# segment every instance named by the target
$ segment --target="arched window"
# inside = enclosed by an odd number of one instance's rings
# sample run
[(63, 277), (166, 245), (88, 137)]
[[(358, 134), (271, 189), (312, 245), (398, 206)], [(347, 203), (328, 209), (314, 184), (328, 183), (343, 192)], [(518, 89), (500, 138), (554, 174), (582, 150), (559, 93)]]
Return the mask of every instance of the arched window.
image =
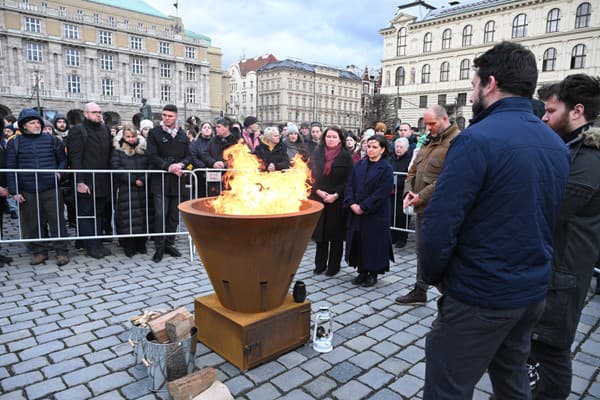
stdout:
[(403, 27), (398, 30), (397, 45), (397, 56), (402, 56), (406, 55), (406, 28)]
[(575, 28), (584, 28), (589, 26), (591, 15), (591, 8), (590, 3), (586, 2), (581, 4), (577, 7), (576, 14), (575, 24)]
[(451, 29), (447, 29), (443, 31), (442, 38), (442, 49), (447, 49), (451, 47), (451, 41), (452, 33)]
[(395, 87), (396, 86), (403, 86), (405, 83), (405, 70), (401, 65), (396, 71)]
[(432, 40), (432, 34), (431, 32), (427, 32), (424, 36), (423, 43), (423, 51), (424, 53), (429, 52), (431, 52)]
[(557, 32), (559, 31), (560, 11), (558, 8), (554, 8), (549, 11), (547, 15), (546, 32), (548, 33)]
[(461, 80), (469, 79), (470, 77), (470, 60), (468, 59), (463, 59), (460, 64), (460, 72), (459, 76)]
[(449, 72), (450, 68), (449, 66), (449, 62), (444, 62), (441, 64), (440, 71), (440, 80), (441, 82), (445, 82), (449, 80)]
[(543, 55), (542, 71), (554, 71), (555, 69), (556, 60), (557, 56), (557, 52), (556, 49), (551, 47), (546, 50), (545, 51)]
[(522, 13), (516, 16), (513, 20), (512, 31), (512, 38), (516, 38), (525, 37), (527, 34), (527, 18), (526, 14)]
[(429, 64), (425, 64), (422, 68), (421, 83), (429, 83), (430, 81), (430, 66)]
[(467, 25), (463, 28), (462, 41), (462, 46), (470, 46), (472, 42), (472, 25)]
[(490, 43), (494, 41), (495, 25), (495, 21), (491, 20), (485, 24), (484, 29), (484, 43)]
[(423, 132), (425, 131), (425, 127), (424, 120), (422, 117), (418, 119), (418, 121), (417, 128), (419, 132)]
[(586, 50), (586, 46), (582, 44), (578, 44), (573, 48), (572, 52), (570, 68), (573, 69), (577, 69), (584, 68), (585, 66)]
[(387, 87), (391, 86), (391, 75), (390, 71), (386, 71), (385, 80), (385, 86)]

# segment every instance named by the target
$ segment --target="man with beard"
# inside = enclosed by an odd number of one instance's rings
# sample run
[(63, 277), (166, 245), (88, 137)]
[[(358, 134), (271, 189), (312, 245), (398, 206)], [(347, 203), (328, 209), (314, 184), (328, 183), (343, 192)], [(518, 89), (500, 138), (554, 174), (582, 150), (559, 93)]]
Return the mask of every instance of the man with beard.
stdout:
[(539, 363), (540, 380), (535, 391), (534, 399), (566, 399), (571, 391), (572, 372), (571, 367), (571, 348), (592, 277), (595, 264), (600, 257), (600, 130), (592, 125), (600, 111), (600, 79), (583, 74), (568, 75), (563, 81), (540, 88), (538, 92), (540, 99), (545, 101), (545, 113), (541, 119), (555, 131), (568, 147), (571, 155), (571, 165), (565, 197), (558, 213), (554, 236), (554, 251), (552, 261), (552, 273), (544, 313), (533, 330), (531, 353), (533, 361)]
[(52, 121), (56, 135), (62, 140), (63, 140), (67, 137), (69, 130), (69, 124), (64, 114), (58, 113), (57, 113)]
[[(102, 113), (99, 105), (95, 103), (87, 103), (84, 107), (84, 118), (81, 124), (72, 128), (68, 136), (67, 149), (70, 162), (72, 169), (78, 169), (101, 170), (110, 168), (110, 159), (112, 148), (112, 141), (109, 128), (102, 121)], [(102, 230), (107, 199), (111, 195), (110, 184), (110, 178), (108, 174), (98, 173), (74, 173), (76, 184), (79, 231), (79, 236), (97, 236), (102, 234)], [(109, 250), (102, 245), (102, 239), (97, 238), (86, 240), (82, 242), (88, 256), (98, 259), (111, 254)]]
[(470, 126), (453, 140), (433, 194), (423, 215), (421, 242), (418, 251), (423, 263), (423, 279), (425, 283), (438, 286), (442, 295), (438, 301), (438, 314), (426, 339), (426, 367), (423, 399), (472, 399), (475, 385), (487, 369), (496, 399), (526, 399), (531, 396), (526, 368), (532, 330), (543, 311), (551, 269), (552, 247), (552, 232), (558, 207), (564, 195), (569, 169), (569, 154), (564, 144), (556, 134), (532, 113), (530, 98), (535, 90), (538, 72), (534, 54), (519, 44), (503, 41), (473, 60), (476, 70), (472, 79), (473, 91), (471, 98), (474, 116)]

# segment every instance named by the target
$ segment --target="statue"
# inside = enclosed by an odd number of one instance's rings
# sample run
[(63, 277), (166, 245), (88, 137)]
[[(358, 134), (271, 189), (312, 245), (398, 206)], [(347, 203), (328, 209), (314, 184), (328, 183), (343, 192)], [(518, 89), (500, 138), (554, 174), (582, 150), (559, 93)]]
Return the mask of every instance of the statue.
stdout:
[(148, 103), (147, 105), (147, 100), (148, 99), (142, 98), (142, 107), (140, 107), (140, 111), (142, 115), (142, 120), (153, 120), (153, 117), (151, 107)]

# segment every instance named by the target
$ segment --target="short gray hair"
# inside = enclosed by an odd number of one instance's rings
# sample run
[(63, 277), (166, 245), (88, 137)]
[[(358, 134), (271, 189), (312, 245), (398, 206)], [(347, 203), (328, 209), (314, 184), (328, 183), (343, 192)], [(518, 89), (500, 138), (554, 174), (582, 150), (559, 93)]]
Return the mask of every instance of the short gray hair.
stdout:
[(279, 134), (279, 129), (276, 127), (271, 126), (264, 129), (263, 136), (266, 138), (264, 139), (270, 140), (274, 134), (280, 135)]
[(398, 137), (394, 142), (394, 146), (398, 143), (400, 142), (401, 143), (407, 147), (409, 147), (409, 142), (407, 138), (403, 137)]

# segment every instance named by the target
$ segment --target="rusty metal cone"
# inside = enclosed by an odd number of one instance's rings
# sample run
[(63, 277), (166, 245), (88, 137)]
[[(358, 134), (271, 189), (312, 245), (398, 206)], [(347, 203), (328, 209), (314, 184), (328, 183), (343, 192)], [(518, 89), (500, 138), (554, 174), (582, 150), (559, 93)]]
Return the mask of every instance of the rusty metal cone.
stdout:
[(318, 220), (324, 206), (318, 202), (306, 199), (298, 212), (284, 214), (264, 215), (231, 215), (215, 214), (209, 204), (210, 198), (188, 200), (180, 204), (179, 209), (218, 298), (223, 306), (234, 311), (249, 313), (268, 311), (282, 305)]

